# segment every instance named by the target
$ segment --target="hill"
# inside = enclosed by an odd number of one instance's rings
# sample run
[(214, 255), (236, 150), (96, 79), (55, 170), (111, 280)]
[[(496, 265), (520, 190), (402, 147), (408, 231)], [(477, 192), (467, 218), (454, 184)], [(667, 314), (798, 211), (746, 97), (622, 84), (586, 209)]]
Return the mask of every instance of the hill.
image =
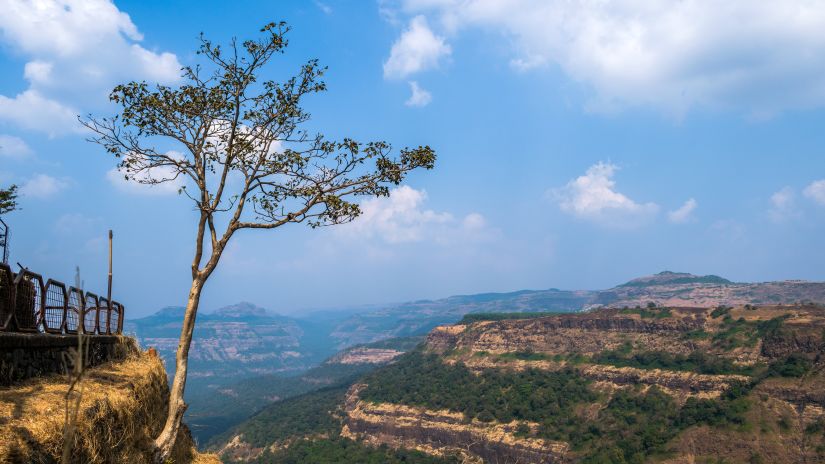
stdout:
[[(304, 370), (316, 364), (334, 352), (330, 343), (325, 343), (313, 323), (270, 313), (264, 309), (249, 303), (241, 303), (221, 308), (214, 312), (199, 313), (190, 353), (191, 379), (241, 378), (257, 375)], [(154, 347), (169, 366), (174, 366), (174, 356), (180, 334), (184, 307), (167, 307), (148, 317), (125, 321), (124, 332), (135, 334), (142, 345)]]
[(459, 321), (465, 314), (501, 312), (573, 312), (595, 307), (627, 307), (644, 306), (650, 303), (675, 306), (715, 307), (721, 305), (767, 304), (788, 304), (798, 302), (812, 302), (825, 303), (825, 282), (788, 281), (755, 283), (737, 283), (716, 275), (697, 275), (686, 273), (665, 271), (654, 275), (637, 278), (607, 290), (525, 290), (507, 293), (490, 293), (452, 297), (436, 300), (426, 300), (366, 309), (362, 312), (356, 312), (335, 325), (331, 335), (338, 347), (342, 347), (393, 337), (423, 334), (437, 325)]
[(721, 305), (731, 306), (749, 304), (789, 304), (799, 302), (808, 302), (825, 303), (825, 283), (793, 280), (785, 281), (754, 283), (736, 283), (715, 275), (700, 276), (691, 274), (666, 271), (655, 275), (638, 278), (610, 289), (596, 292), (589, 305), (616, 307), (625, 307), (644, 306), (651, 302), (661, 305), (680, 306), (713, 307)]
[(335, 448), (343, 458), (323, 462), (349, 462), (344, 451), (348, 446), (419, 451), (444, 461), (548, 463), (587, 462), (823, 462), (825, 451), (825, 307), (813, 305), (749, 306), (706, 308), (693, 307), (605, 308), (577, 314), (474, 318), (465, 324), (442, 326), (431, 332), (425, 345), (372, 372), (344, 392), (340, 389), (278, 405), (280, 414), (269, 414), (270, 430), (283, 430), (279, 417), (320, 417), (318, 423), (303, 423), (295, 436), (278, 432), (268, 436), (240, 427), (233, 439), (236, 445), (250, 441), (250, 447), (259, 450), (254, 462), (289, 462), (291, 443), (300, 443), (310, 461), (319, 453)]

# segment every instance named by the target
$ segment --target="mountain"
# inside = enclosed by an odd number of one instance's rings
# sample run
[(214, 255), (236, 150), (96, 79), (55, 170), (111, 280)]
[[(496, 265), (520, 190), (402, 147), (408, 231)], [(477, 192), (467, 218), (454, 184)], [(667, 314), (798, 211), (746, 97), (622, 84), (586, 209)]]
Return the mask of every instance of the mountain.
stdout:
[(736, 283), (715, 275), (700, 276), (691, 274), (665, 271), (654, 275), (634, 279), (611, 289), (596, 292), (593, 298), (587, 304), (614, 307), (627, 307), (644, 306), (651, 302), (662, 305), (679, 306), (714, 307), (721, 305), (767, 304), (783, 304), (799, 302), (825, 302), (825, 283), (793, 280), (786, 281), (755, 283)]
[(455, 296), (436, 300), (423, 300), (381, 307), (354, 314), (337, 324), (330, 335), (341, 348), (357, 343), (367, 343), (387, 338), (420, 335), (425, 334), (435, 326), (456, 321), (468, 313), (496, 312), (576, 311), (581, 309), (595, 297), (594, 292), (586, 291), (548, 290), (525, 290), (507, 293), (488, 293), (472, 295)]
[[(241, 303), (198, 315), (190, 358), (192, 373), (190, 377), (220, 383), (223, 378), (235, 380), (256, 375), (296, 372), (308, 369), (344, 347), (391, 338), (424, 335), (436, 326), (459, 321), (465, 314), (512, 312), (572, 312), (597, 307), (643, 307), (651, 303), (670, 306), (716, 307), (720, 305), (775, 304), (812, 301), (825, 303), (825, 282), (788, 281), (755, 283), (736, 283), (712, 274), (704, 276), (666, 271), (658, 274), (635, 279), (610, 289), (597, 291), (582, 290), (576, 291), (553, 289), (455, 296), (441, 299), (343, 309), (339, 311), (319, 311), (296, 317), (277, 315), (250, 303)], [(170, 306), (149, 317), (125, 320), (125, 332), (135, 334), (144, 346), (154, 346), (165, 360), (172, 366), (184, 309)]]
[[(333, 346), (317, 336), (317, 327), (311, 323), (288, 317), (268, 313), (265, 309), (249, 303), (241, 303), (216, 310), (199, 314), (190, 351), (190, 379), (235, 379), (257, 375), (300, 371), (310, 368), (334, 352)], [(174, 358), (182, 324), (184, 307), (167, 307), (148, 317), (125, 321), (124, 332), (135, 334), (141, 345), (154, 347), (170, 368), (174, 368)]]
[(290, 463), (295, 462), (383, 462), (484, 463), (769, 462), (774, 463), (825, 462), (825, 305), (750, 305), (740, 306), (690, 307), (601, 308), (574, 314), (500, 314), (467, 318), (470, 322), (439, 327), (431, 331), (425, 344), (351, 383), (276, 402), (234, 430), (223, 449), (224, 462)]
[(525, 290), (508, 293), (490, 293), (452, 297), (435, 300), (425, 300), (367, 309), (353, 314), (338, 323), (330, 335), (340, 348), (356, 343), (365, 343), (386, 338), (424, 334), (437, 325), (459, 321), (465, 314), (509, 312), (571, 312), (597, 307), (645, 306), (650, 303), (674, 306), (716, 307), (720, 305), (775, 304), (811, 301), (825, 303), (825, 282), (788, 281), (757, 283), (736, 283), (715, 275), (699, 275), (665, 271), (654, 275), (637, 278), (610, 289), (597, 291), (582, 290), (574, 291), (554, 289), (542, 290)]

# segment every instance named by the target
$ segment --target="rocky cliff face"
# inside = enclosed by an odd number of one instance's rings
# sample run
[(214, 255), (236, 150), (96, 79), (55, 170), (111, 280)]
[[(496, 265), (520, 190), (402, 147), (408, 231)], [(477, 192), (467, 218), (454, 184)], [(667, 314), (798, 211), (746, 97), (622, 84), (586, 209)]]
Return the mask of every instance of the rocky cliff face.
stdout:
[[(517, 423), (494, 424), (477, 421), (465, 421), (463, 415), (445, 410), (431, 410), (387, 403), (375, 404), (360, 400), (358, 394), (365, 385), (354, 385), (348, 393), (345, 405), (346, 417), (341, 436), (367, 442), (376, 446), (383, 445), (415, 449), (436, 455), (459, 455), (466, 461), (487, 462), (525, 462), (558, 463), (567, 462), (568, 445), (563, 443), (540, 439), (518, 438), (515, 434)], [(527, 424), (528, 427), (538, 428), (538, 424)]]
[[(513, 388), (519, 388), (518, 373), (529, 370), (577, 372), (600, 399), (574, 412), (580, 421), (598, 420), (618, 391), (639, 395), (653, 388), (672, 398), (678, 408), (695, 401), (729, 401), (731, 390), (745, 388), (739, 403), (742, 424), (762, 424), (716, 429), (701, 424), (684, 430), (663, 446), (672, 456), (666, 462), (702, 462), (703, 457), (723, 458), (736, 462), (758, 462), (758, 456), (768, 457), (768, 462), (822, 462), (825, 445), (825, 407), (825, 374), (820, 363), (825, 350), (825, 308), (813, 305), (747, 307), (730, 308), (670, 308), (604, 309), (582, 314), (568, 314), (528, 319), (498, 320), (437, 327), (428, 335), (425, 352), (436, 353), (443, 364), (465, 366), (477, 375), (490, 371), (509, 372), (513, 374)], [(360, 385), (350, 389), (345, 406), (344, 435), (370, 444), (412, 448), (436, 455), (455, 454), (481, 462), (510, 463), (576, 462), (584, 457), (564, 442), (542, 439), (536, 432), (543, 424), (531, 422), (480, 421), (455, 411), (430, 409), (407, 404), (365, 401), (360, 394), (366, 386)], [(644, 364), (648, 353), (658, 353), (666, 365)], [(804, 364), (805, 372), (781, 374), (782, 369), (795, 369)], [(709, 409), (707, 414), (721, 414), (717, 410)], [(710, 358), (696, 358), (698, 352)]]
[(593, 313), (568, 314), (532, 319), (479, 322), (469, 327), (460, 325), (435, 328), (428, 337), (428, 347), (438, 351), (449, 349), (472, 351), (502, 352), (532, 351), (555, 355), (575, 353), (590, 354), (617, 348), (628, 342), (640, 343), (651, 349), (661, 349), (674, 352), (691, 352), (695, 342), (680, 339), (677, 335), (705, 328), (705, 311), (687, 308), (672, 313), (673, 317), (658, 319), (643, 319), (637, 314), (624, 314), (619, 310), (604, 310)]

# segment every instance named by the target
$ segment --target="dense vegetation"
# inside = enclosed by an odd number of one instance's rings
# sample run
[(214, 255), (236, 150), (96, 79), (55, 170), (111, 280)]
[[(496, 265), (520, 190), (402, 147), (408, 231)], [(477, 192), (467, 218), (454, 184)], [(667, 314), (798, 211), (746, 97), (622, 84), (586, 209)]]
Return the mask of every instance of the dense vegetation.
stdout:
[[(639, 462), (642, 457), (660, 451), (663, 445), (681, 430), (692, 425), (737, 426), (744, 424), (744, 412), (750, 407), (745, 395), (749, 390), (749, 385), (738, 385), (718, 400), (690, 399), (681, 409), (670, 397), (656, 388), (621, 390), (608, 397), (591, 388), (589, 381), (579, 375), (573, 367), (553, 372), (530, 369), (521, 372), (485, 371), (477, 376), (461, 364), (449, 365), (442, 363), (437, 356), (413, 351), (394, 364), (385, 367), (367, 377), (366, 382), (369, 386), (362, 392), (362, 398), (369, 401), (399, 403), (437, 409), (445, 408), (464, 413), (466, 420), (509, 422), (513, 420), (535, 422), (541, 426), (534, 433), (525, 425), (519, 426), (519, 435), (534, 434), (539, 437), (568, 442), (587, 462)], [(587, 419), (581, 412), (587, 405), (607, 402), (594, 419)], [(695, 359), (679, 359), (666, 362), (684, 365), (713, 366), (712, 362)], [(622, 360), (635, 358), (622, 356)]]
[(456, 464), (460, 462), (457, 458), (440, 458), (429, 456), (421, 452), (401, 449), (393, 450), (386, 447), (372, 448), (354, 441), (342, 438), (310, 440), (297, 441), (288, 448), (274, 452), (267, 450), (254, 462), (261, 464), (350, 464), (354, 463), (363, 464)]
[(251, 378), (223, 387), (222, 391), (232, 394), (208, 392), (193, 396), (191, 400), (197, 407), (196, 411), (197, 415), (191, 422), (198, 424), (197, 437), (211, 445), (220, 444), (235, 433), (230, 429), (237, 424), (247, 424), (247, 417), (252, 424), (261, 421), (254, 415), (258, 410), (263, 414), (268, 407), (279, 404), (273, 400), (282, 400), (305, 394), (322, 388), (349, 385), (362, 375), (375, 369), (374, 365), (355, 364), (351, 365), (335, 364), (323, 364), (297, 376), (289, 377), (278, 375), (268, 375)]
[(506, 422), (516, 419), (539, 421), (550, 416), (569, 414), (572, 406), (578, 403), (595, 401), (598, 397), (587, 388), (587, 381), (571, 369), (558, 372), (549, 372), (536, 369), (530, 369), (512, 374), (495, 370), (484, 371), (478, 376), (462, 365), (452, 366), (442, 363), (436, 355), (412, 352), (396, 363), (379, 370), (366, 378), (367, 387), (361, 397), (369, 401), (398, 403), (463, 412), (468, 419), (476, 419), (488, 422), (494, 420)]
[(233, 430), (232, 434), (242, 434), (243, 440), (254, 447), (267, 448), (273, 444), (287, 445), (274, 452), (268, 449), (253, 462), (263, 464), (301, 464), (305, 463), (330, 464), (370, 463), (441, 464), (458, 463), (455, 459), (431, 457), (419, 452), (406, 450), (391, 450), (385, 447), (374, 448), (340, 437), (343, 411), (339, 410), (343, 403), (348, 386), (339, 386), (319, 390), (272, 404)]
[(754, 368), (748, 366), (739, 366), (728, 359), (709, 355), (701, 351), (695, 351), (688, 355), (675, 354), (658, 351), (647, 351), (632, 353), (628, 345), (625, 349), (602, 352), (593, 356), (590, 361), (597, 364), (606, 364), (621, 367), (631, 367), (645, 369), (657, 369), (694, 372), (702, 374), (709, 374), (713, 375), (726, 374), (753, 375)]
[(343, 402), (347, 390), (347, 386), (327, 388), (289, 399), (277, 402), (259, 412), (233, 430), (232, 435), (241, 434), (245, 442), (250, 443), (254, 447), (265, 447), (274, 443), (280, 443), (288, 440), (307, 436), (320, 435), (330, 436), (339, 433), (341, 426), (340, 414), (336, 412)]
[(722, 323), (718, 332), (713, 335), (712, 340), (714, 346), (721, 349), (732, 349), (745, 346), (750, 347), (755, 346), (759, 339), (783, 337), (792, 335), (783, 327), (786, 316), (781, 316), (765, 321), (748, 321), (743, 318), (734, 319), (730, 314), (730, 308), (721, 306), (711, 313), (711, 317), (722, 317)]

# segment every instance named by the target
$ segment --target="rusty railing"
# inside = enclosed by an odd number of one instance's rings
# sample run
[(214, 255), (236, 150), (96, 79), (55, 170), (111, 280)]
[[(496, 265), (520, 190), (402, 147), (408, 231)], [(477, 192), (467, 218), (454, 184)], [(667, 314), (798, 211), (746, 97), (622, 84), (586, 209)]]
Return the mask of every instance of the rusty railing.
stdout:
[(110, 301), (89, 291), (84, 295), (83, 291), (74, 287), (67, 287), (64, 283), (51, 279), (44, 281), (42, 276), (25, 269), (15, 274), (7, 264), (0, 263), (0, 331), (58, 334), (75, 334), (79, 331), (88, 334), (113, 335), (122, 333), (125, 307), (116, 301)]

